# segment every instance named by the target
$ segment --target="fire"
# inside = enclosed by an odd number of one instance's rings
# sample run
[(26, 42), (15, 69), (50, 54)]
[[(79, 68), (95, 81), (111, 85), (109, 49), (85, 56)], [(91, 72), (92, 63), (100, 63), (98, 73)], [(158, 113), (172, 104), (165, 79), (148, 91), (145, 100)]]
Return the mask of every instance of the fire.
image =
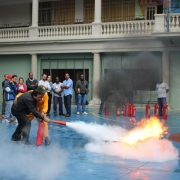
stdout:
[(161, 138), (166, 134), (167, 134), (168, 127), (165, 126), (159, 119), (155, 117), (151, 117), (150, 119), (143, 119), (139, 122), (136, 123), (136, 127), (127, 134), (122, 140), (122, 142), (132, 145), (135, 144), (140, 141), (146, 141), (147, 139), (154, 138)]

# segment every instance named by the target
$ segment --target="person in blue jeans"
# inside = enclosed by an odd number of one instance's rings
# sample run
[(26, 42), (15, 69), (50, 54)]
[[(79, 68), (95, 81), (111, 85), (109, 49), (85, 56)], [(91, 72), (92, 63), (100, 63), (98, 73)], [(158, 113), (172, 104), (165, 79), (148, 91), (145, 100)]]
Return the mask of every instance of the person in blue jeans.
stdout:
[(60, 87), (63, 89), (64, 97), (64, 104), (66, 111), (67, 112), (65, 116), (68, 117), (72, 116), (71, 115), (71, 102), (72, 96), (73, 86), (73, 82), (71, 78), (70, 80), (70, 76), (67, 72), (65, 75), (65, 80), (63, 81), (63, 85)]
[(84, 75), (82, 73), (80, 76), (80, 81), (79, 79), (76, 83), (75, 90), (78, 95), (77, 106), (77, 114), (79, 115), (81, 111), (80, 108), (82, 103), (82, 114), (87, 114), (85, 115), (89, 114), (86, 112), (86, 103), (88, 91), (88, 82), (84, 79)]
[(63, 93), (62, 87), (61, 89), (62, 84), (59, 79), (59, 77), (56, 77), (56, 81), (53, 85), (52, 88), (54, 93), (53, 100), (53, 107), (55, 117), (57, 114), (57, 104), (59, 104), (59, 115), (65, 115), (63, 114), (62, 99), (62, 91)]
[(4, 93), (5, 100), (6, 104), (6, 108), (4, 118), (2, 121), (3, 122), (10, 122), (9, 119), (11, 116), (13, 120), (16, 121), (16, 117), (12, 114), (11, 109), (11, 108), (13, 104), (13, 102), (17, 93), (17, 87), (12, 80), (12, 75), (9, 74), (5, 77), (7, 77), (7, 79), (4, 83), (3, 89)]

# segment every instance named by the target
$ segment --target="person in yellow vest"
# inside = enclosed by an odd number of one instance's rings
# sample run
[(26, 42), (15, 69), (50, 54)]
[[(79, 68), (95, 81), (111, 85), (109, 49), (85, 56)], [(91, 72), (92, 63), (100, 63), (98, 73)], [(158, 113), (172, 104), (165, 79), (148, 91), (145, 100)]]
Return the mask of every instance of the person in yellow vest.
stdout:
[[(43, 117), (47, 115), (46, 114), (48, 110), (48, 97), (47, 93), (43, 93), (43, 95), (41, 99), (37, 102), (36, 107), (38, 111), (39, 112), (40, 112)], [(48, 123), (44, 121), (44, 131), (45, 145), (49, 145), (50, 143), (48, 136), (49, 136), (48, 129)], [(27, 116), (29, 120), (33, 120), (34, 119), (34, 115), (31, 113), (27, 115), (25, 116)], [(36, 88), (38, 91), (38, 89), (42, 89), (44, 86), (41, 85)], [(19, 97), (24, 93), (19, 93), (16, 97), (18, 98)], [(34, 90), (29, 90), (31, 91), (27, 91), (30, 92)]]

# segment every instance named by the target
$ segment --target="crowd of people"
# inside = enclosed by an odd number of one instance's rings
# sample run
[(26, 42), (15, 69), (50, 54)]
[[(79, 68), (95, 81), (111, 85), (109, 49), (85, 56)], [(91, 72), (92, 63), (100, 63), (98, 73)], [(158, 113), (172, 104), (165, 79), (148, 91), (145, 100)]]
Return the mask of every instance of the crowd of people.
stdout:
[[(16, 75), (6, 74), (4, 76), (4, 80), (2, 83), (3, 94), (2, 111), (2, 123), (13, 121), (18, 122), (18, 126), (12, 136), (11, 141), (18, 141), (22, 140), (26, 144), (31, 144), (29, 141), (29, 137), (31, 125), (31, 121), (35, 116), (39, 122), (43, 121), (45, 127), (44, 132), (45, 144), (47, 145), (51, 144), (48, 138), (48, 122), (50, 122), (50, 119), (46, 117), (50, 116), (51, 110), (51, 106), (52, 98), (53, 96), (53, 112), (55, 117), (59, 113), (60, 116), (71, 117), (71, 103), (73, 88), (73, 82), (68, 73), (65, 74), (65, 79), (61, 84), (59, 77), (55, 77), (55, 83), (52, 83), (51, 76), (46, 74), (42, 74), (42, 79), (39, 81), (33, 78), (33, 72), (29, 72), (29, 78), (24, 82), (23, 78)], [(74, 89), (77, 95), (77, 114), (88, 114), (85, 110), (87, 94), (88, 92), (88, 82), (84, 79), (84, 75), (81, 74), (80, 78), (77, 82)], [(63, 96), (64, 98), (64, 105), (66, 112), (66, 114), (63, 113)], [(59, 106), (59, 109), (56, 107)], [(82, 112), (81, 109), (81, 105), (82, 107)]]

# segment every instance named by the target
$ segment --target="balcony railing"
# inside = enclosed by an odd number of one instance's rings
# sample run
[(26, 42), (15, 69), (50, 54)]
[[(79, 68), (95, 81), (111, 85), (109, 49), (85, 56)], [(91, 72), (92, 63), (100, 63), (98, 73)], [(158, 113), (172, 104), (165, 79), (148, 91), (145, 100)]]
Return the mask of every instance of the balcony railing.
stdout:
[[(53, 39), (57, 40), (66, 39), (71, 39), (82, 38), (80, 39), (89, 38), (99, 38), (124, 37), (141, 35), (145, 36), (149, 36), (154, 33), (158, 33), (162, 34), (167, 32), (167, 17), (163, 14), (155, 14), (155, 20), (137, 20), (133, 21), (113, 22), (96, 23), (86, 24), (61, 25), (49, 26), (28, 27), (12, 28), (8, 28), (0, 29), (0, 42), (21, 41), (36, 41), (46, 39)], [(170, 14), (169, 19), (169, 32), (180, 32), (180, 13), (175, 14)]]

